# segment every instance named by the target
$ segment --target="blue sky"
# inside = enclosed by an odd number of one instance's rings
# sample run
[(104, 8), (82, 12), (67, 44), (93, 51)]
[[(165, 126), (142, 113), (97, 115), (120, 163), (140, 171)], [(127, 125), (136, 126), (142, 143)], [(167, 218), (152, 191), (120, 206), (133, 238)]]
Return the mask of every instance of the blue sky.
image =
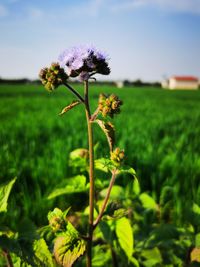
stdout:
[(41, 67), (48, 65), (53, 61), (57, 60), (59, 54), (66, 48), (79, 44), (92, 44), (109, 53), (111, 70), (110, 79), (125, 79), (162, 80), (163, 76), (178, 75), (194, 75), (200, 77), (200, 0), (81, 0), (6, 0), (0, 0), (0, 31), (1, 35), (0, 48), (0, 76), (10, 78), (25, 77), (36, 78)]

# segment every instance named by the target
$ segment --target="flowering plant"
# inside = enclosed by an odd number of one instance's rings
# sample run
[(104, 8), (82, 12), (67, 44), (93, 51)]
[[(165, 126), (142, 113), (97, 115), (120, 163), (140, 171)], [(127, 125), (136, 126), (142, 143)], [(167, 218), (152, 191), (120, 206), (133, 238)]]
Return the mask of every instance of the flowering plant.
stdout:
[[(72, 224), (65, 219), (68, 212), (64, 216), (61, 210), (57, 208), (48, 215), (50, 226), (56, 237), (54, 244), (54, 253), (56, 260), (60, 265), (67, 266), (71, 266), (86, 250), (87, 258), (87, 267), (92, 266), (92, 249), (95, 229), (99, 224), (103, 217), (106, 210), (112, 188), (117, 176), (124, 171), (123, 167), (124, 151), (117, 147), (114, 149), (115, 137), (114, 139), (115, 132), (113, 124), (106, 119), (109, 117), (113, 118), (114, 115), (120, 113), (120, 108), (123, 102), (114, 94), (110, 95), (100, 94), (99, 99), (98, 106), (92, 115), (89, 100), (89, 80), (94, 78), (95, 74), (109, 75), (110, 71), (107, 54), (92, 46), (78, 46), (64, 51), (59, 57), (58, 63), (54, 63), (48, 68), (42, 69), (39, 75), (43, 84), (47, 90), (52, 91), (56, 89), (59, 85), (64, 85), (78, 98), (62, 110), (60, 114), (62, 115), (76, 106), (82, 103), (85, 107), (86, 117), (88, 129), (88, 141), (89, 149), (79, 149), (74, 152), (75, 158), (84, 158), (83, 151), (87, 151), (84, 155), (88, 155), (89, 159), (89, 211), (89, 215), (88, 230), (87, 234), (79, 234)], [(103, 131), (107, 138), (110, 150), (110, 158), (105, 158), (97, 160), (94, 159), (93, 123), (97, 123)], [(95, 168), (111, 172), (111, 179), (102, 204), (97, 215), (95, 213), (95, 207), (98, 201), (94, 199), (97, 192), (95, 185)], [(68, 83), (68, 78), (77, 78), (84, 83), (84, 97)], [(135, 176), (134, 169), (125, 170)], [(119, 217), (124, 216), (124, 211), (122, 213)], [(115, 206), (114, 210), (119, 209)], [(87, 246), (84, 245), (86, 240)], [(74, 157), (72, 155), (72, 163)]]

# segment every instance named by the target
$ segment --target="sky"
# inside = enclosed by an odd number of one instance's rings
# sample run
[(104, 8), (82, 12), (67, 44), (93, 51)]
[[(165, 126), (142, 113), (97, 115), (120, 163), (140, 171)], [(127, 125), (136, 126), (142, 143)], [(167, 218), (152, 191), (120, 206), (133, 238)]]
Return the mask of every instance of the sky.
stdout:
[(33, 79), (37, 78), (40, 69), (51, 64), (51, 62), (56, 62), (60, 53), (67, 48), (81, 44), (91, 44), (108, 53), (111, 72), (109, 79), (114, 80), (132, 80), (141, 79), (145, 81), (160, 81), (164, 78), (173, 75), (192, 75), (200, 78), (200, 0), (70, 0), (0, 0), (0, 77), (7, 78), (21, 78), (25, 77)]

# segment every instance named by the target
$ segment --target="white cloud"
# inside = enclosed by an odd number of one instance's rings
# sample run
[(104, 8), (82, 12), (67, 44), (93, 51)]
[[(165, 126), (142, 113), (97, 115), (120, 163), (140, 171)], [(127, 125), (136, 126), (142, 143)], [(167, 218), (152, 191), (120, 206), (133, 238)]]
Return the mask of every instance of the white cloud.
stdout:
[(148, 6), (148, 7), (152, 6), (155, 7), (171, 12), (180, 12), (189, 13), (200, 14), (200, 0), (151, 0), (124, 0), (124, 1), (118, 4), (113, 4), (112, 9), (110, 10), (119, 12), (125, 10), (129, 10), (137, 8), (140, 8)]
[(7, 8), (2, 5), (0, 5), (0, 19), (2, 17), (6, 17), (9, 13)]

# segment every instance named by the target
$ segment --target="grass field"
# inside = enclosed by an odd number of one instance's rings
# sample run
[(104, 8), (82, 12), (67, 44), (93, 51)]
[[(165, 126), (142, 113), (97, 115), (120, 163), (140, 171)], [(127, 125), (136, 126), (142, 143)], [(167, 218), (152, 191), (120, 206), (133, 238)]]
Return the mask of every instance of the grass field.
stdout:
[[(46, 196), (60, 181), (72, 175), (72, 171), (68, 166), (68, 157), (71, 150), (81, 147), (87, 147), (86, 127), (84, 109), (80, 106), (61, 117), (57, 115), (73, 98), (65, 88), (60, 88), (54, 93), (47, 93), (42, 86), (32, 85), (18, 85), (14, 86), (0, 85), (0, 165), (1, 173), (0, 178), (2, 182), (17, 176), (18, 179), (14, 189), (9, 207), (11, 211), (8, 220), (14, 215), (19, 218), (25, 215), (30, 217), (39, 225), (45, 224), (47, 211), (56, 203), (46, 200)], [(127, 163), (135, 168), (143, 191), (147, 191), (158, 201), (162, 186), (169, 185), (175, 188), (177, 199), (178, 220), (184, 219), (184, 211), (194, 202), (200, 205), (200, 186), (199, 182), (200, 172), (200, 91), (170, 91), (157, 89), (133, 88), (116, 89), (115, 87), (99, 86), (92, 85), (90, 92), (92, 100), (92, 108), (96, 108), (99, 92), (116, 93), (123, 101), (122, 113), (113, 121), (116, 127), (117, 137), (117, 145), (125, 149)], [(95, 126), (95, 143), (98, 143), (97, 155), (101, 156), (108, 152), (106, 141), (99, 129)], [(62, 198), (58, 202), (62, 205)]]

